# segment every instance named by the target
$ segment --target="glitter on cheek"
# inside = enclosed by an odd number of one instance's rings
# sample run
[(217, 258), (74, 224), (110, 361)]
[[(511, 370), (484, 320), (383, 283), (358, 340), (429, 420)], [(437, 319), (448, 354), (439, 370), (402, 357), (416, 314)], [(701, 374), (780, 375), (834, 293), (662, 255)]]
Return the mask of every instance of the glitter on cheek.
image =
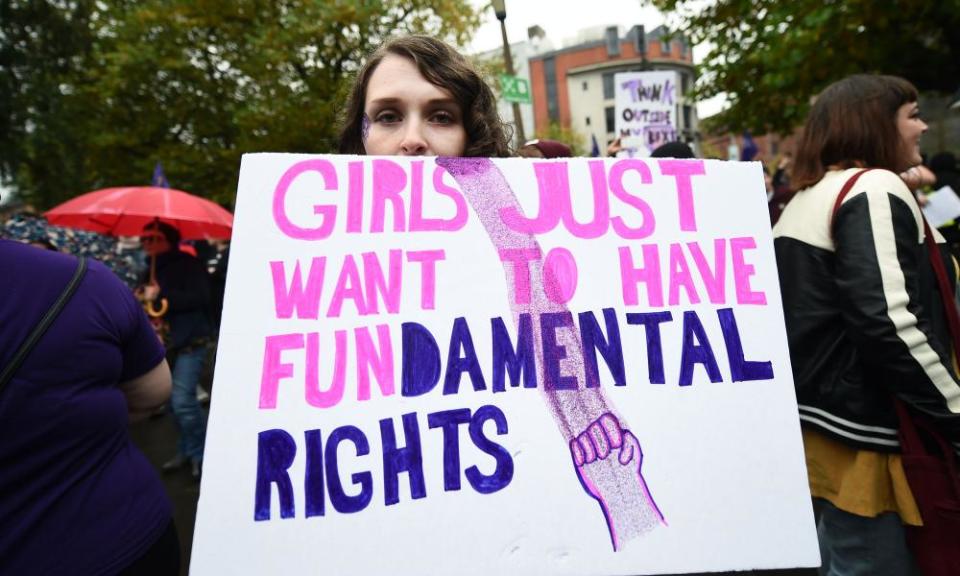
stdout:
[(361, 140), (364, 144), (368, 139), (371, 125), (371, 121), (368, 115), (364, 113), (362, 118), (361, 125)]

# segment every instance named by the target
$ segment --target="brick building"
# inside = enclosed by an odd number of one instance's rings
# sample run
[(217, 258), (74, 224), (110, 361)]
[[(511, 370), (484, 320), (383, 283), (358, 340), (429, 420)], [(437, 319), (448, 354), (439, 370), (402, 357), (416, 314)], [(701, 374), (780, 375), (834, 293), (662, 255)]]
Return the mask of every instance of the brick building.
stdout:
[(601, 34), (578, 44), (532, 56), (529, 61), (529, 69), (533, 102), (534, 130), (543, 131), (554, 122), (585, 137), (587, 150), (593, 135), (602, 148), (615, 138), (614, 73), (648, 70), (676, 71), (679, 77), (680, 96), (676, 114), (678, 135), (696, 147), (698, 139), (698, 121), (694, 102), (686, 100), (686, 94), (692, 89), (695, 78), (692, 50), (681, 36), (669, 37), (666, 29), (661, 26), (647, 33), (638, 24), (622, 37), (619, 27), (607, 27)]

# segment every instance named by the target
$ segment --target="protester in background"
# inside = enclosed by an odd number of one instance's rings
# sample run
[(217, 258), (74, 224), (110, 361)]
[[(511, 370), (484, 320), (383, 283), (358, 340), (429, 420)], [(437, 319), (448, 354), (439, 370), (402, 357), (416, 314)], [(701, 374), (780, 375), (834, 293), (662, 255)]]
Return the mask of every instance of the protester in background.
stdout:
[(543, 158), (547, 159), (556, 158), (569, 158), (573, 155), (570, 147), (562, 142), (552, 140), (538, 139), (527, 141), (518, 151), (518, 156), (528, 158)]
[[(651, 152), (650, 157), (667, 158), (686, 159), (695, 158), (696, 156), (688, 144), (680, 141), (673, 141), (661, 145)], [(615, 157), (623, 148), (621, 137), (618, 137), (608, 145), (607, 152), (607, 156), (611, 157)]]
[(478, 157), (506, 157), (510, 155), (507, 134), (496, 110), (496, 99), (490, 89), (468, 60), (447, 44), (434, 38), (414, 35), (396, 38), (387, 42), (372, 54), (360, 70), (349, 97), (341, 129), (339, 152), (346, 154), (457, 156)]
[[(823, 574), (903, 575), (912, 573), (914, 563), (905, 541), (903, 524), (920, 525), (919, 510), (904, 475), (897, 439), (898, 420), (894, 396), (927, 416), (954, 441), (960, 440), (960, 390), (951, 358), (952, 343), (930, 255), (925, 247), (923, 222), (918, 203), (898, 174), (920, 163), (919, 140), (927, 126), (919, 117), (916, 88), (902, 78), (857, 74), (828, 86), (813, 104), (797, 150), (793, 178), (798, 191), (774, 228), (775, 246), (811, 491), (816, 503)], [(834, 206), (843, 186), (864, 168), (872, 168), (859, 177), (834, 215)], [(954, 264), (942, 248), (943, 238), (932, 232), (941, 249), (937, 256), (954, 279)]]
[(791, 177), (790, 173), (793, 160), (791, 152), (785, 152), (779, 160), (775, 171), (770, 179), (768, 191), (768, 207), (771, 223), (771, 225), (775, 225), (778, 220), (780, 215), (794, 193), (791, 187)]
[[(88, 267), (71, 297), (5, 386), (0, 386), (0, 570), (4, 574), (74, 575), (79, 574), (142, 574), (175, 575), (179, 572), (179, 547), (170, 504), (158, 475), (129, 437), (128, 424), (164, 402), (170, 393), (170, 375), (162, 346), (130, 289), (102, 264), (87, 258)], [(0, 274), (0, 367), (11, 365), (13, 356), (72, 279), (79, 263), (73, 256), (0, 239), (0, 266), (17, 273)]]
[(661, 145), (651, 152), (650, 157), (659, 158), (691, 159), (695, 158), (695, 154), (688, 144), (680, 141), (673, 141)]
[(956, 194), (960, 195), (960, 171), (958, 171), (956, 156), (949, 152), (941, 152), (932, 156), (929, 164), (930, 168), (934, 174), (935, 180), (932, 184), (933, 190), (938, 190), (945, 186), (950, 186)]
[(162, 221), (155, 221), (145, 226), (140, 241), (148, 257), (155, 259), (156, 284), (147, 283), (137, 293), (144, 302), (159, 303), (166, 299), (169, 308), (164, 318), (169, 326), (167, 346), (173, 369), (173, 389), (170, 406), (179, 430), (177, 454), (161, 466), (163, 470), (170, 471), (189, 465), (192, 476), (198, 480), (201, 473), (206, 429), (206, 416), (198, 401), (197, 390), (211, 337), (209, 281), (205, 267), (198, 259), (179, 250), (180, 234), (176, 228)]

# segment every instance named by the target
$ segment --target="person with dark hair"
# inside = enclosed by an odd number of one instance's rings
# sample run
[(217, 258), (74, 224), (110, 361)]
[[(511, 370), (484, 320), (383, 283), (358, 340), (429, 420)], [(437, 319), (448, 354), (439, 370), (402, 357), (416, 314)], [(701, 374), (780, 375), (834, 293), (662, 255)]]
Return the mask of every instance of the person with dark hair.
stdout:
[[(817, 512), (823, 574), (849, 573), (878, 575), (911, 574), (915, 564), (906, 543), (904, 525), (921, 525), (919, 509), (905, 476), (897, 434), (899, 421), (894, 399), (901, 399), (909, 409), (921, 412), (951, 441), (960, 441), (960, 388), (951, 356), (953, 344), (935, 270), (942, 263), (952, 280), (956, 272), (941, 235), (925, 226), (918, 203), (899, 174), (921, 163), (919, 141), (927, 127), (919, 115), (917, 90), (907, 81), (893, 76), (855, 75), (831, 84), (816, 98), (799, 141), (792, 178), (797, 191), (774, 228), (775, 248), (811, 491)], [(936, 249), (924, 244), (928, 233), (936, 243)]]
[(652, 151), (650, 156), (654, 158), (695, 159), (695, 154), (688, 144), (680, 141), (673, 141), (661, 145)]
[(567, 145), (559, 141), (542, 139), (535, 139), (526, 142), (518, 151), (518, 156), (529, 158), (543, 158), (547, 159), (556, 158), (568, 158), (573, 156), (571, 148)]
[(173, 388), (170, 405), (179, 431), (177, 454), (161, 466), (164, 471), (170, 471), (189, 465), (192, 476), (199, 480), (202, 465), (206, 427), (206, 416), (198, 401), (197, 390), (206, 357), (206, 350), (211, 341), (212, 329), (209, 316), (211, 307), (209, 279), (205, 267), (197, 258), (179, 250), (180, 234), (176, 228), (165, 222), (157, 220), (144, 227), (140, 241), (147, 256), (156, 262), (150, 266), (155, 270), (155, 284), (152, 277), (138, 292), (138, 297), (149, 304), (167, 302), (167, 311), (164, 318), (169, 326), (167, 346), (173, 372)]
[(932, 185), (935, 191), (947, 185), (952, 188), (956, 194), (960, 195), (960, 171), (958, 168), (956, 157), (951, 152), (940, 152), (930, 157), (929, 167), (936, 179)]
[(338, 150), (343, 154), (376, 155), (415, 155), (489, 157), (510, 157), (507, 134), (496, 109), (496, 100), (491, 90), (467, 59), (445, 43), (432, 37), (412, 35), (389, 40), (371, 55), (359, 71), (348, 99), (343, 117)]
[(174, 576), (179, 573), (179, 546), (170, 503), (158, 474), (129, 437), (129, 422), (145, 417), (170, 396), (171, 379), (164, 352), (145, 314), (127, 286), (103, 263), (0, 239), (0, 268), (11, 273), (0, 274), (0, 419), (0, 573), (13, 575), (146, 574)]

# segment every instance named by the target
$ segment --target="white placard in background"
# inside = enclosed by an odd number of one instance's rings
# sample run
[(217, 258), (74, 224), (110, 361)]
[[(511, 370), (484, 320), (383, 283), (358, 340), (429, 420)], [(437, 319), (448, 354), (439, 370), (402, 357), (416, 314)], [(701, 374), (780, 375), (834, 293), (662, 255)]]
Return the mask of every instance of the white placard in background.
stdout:
[(625, 157), (649, 157), (651, 152), (663, 144), (677, 140), (677, 115), (680, 92), (677, 73), (666, 71), (617, 73), (614, 77), (615, 91), (615, 129), (624, 148), (618, 156)]
[(761, 169), (758, 163), (623, 159), (549, 161), (359, 157), (258, 154), (243, 157), (191, 569), (192, 574), (481, 575), (627, 575), (817, 566), (819, 561)]

